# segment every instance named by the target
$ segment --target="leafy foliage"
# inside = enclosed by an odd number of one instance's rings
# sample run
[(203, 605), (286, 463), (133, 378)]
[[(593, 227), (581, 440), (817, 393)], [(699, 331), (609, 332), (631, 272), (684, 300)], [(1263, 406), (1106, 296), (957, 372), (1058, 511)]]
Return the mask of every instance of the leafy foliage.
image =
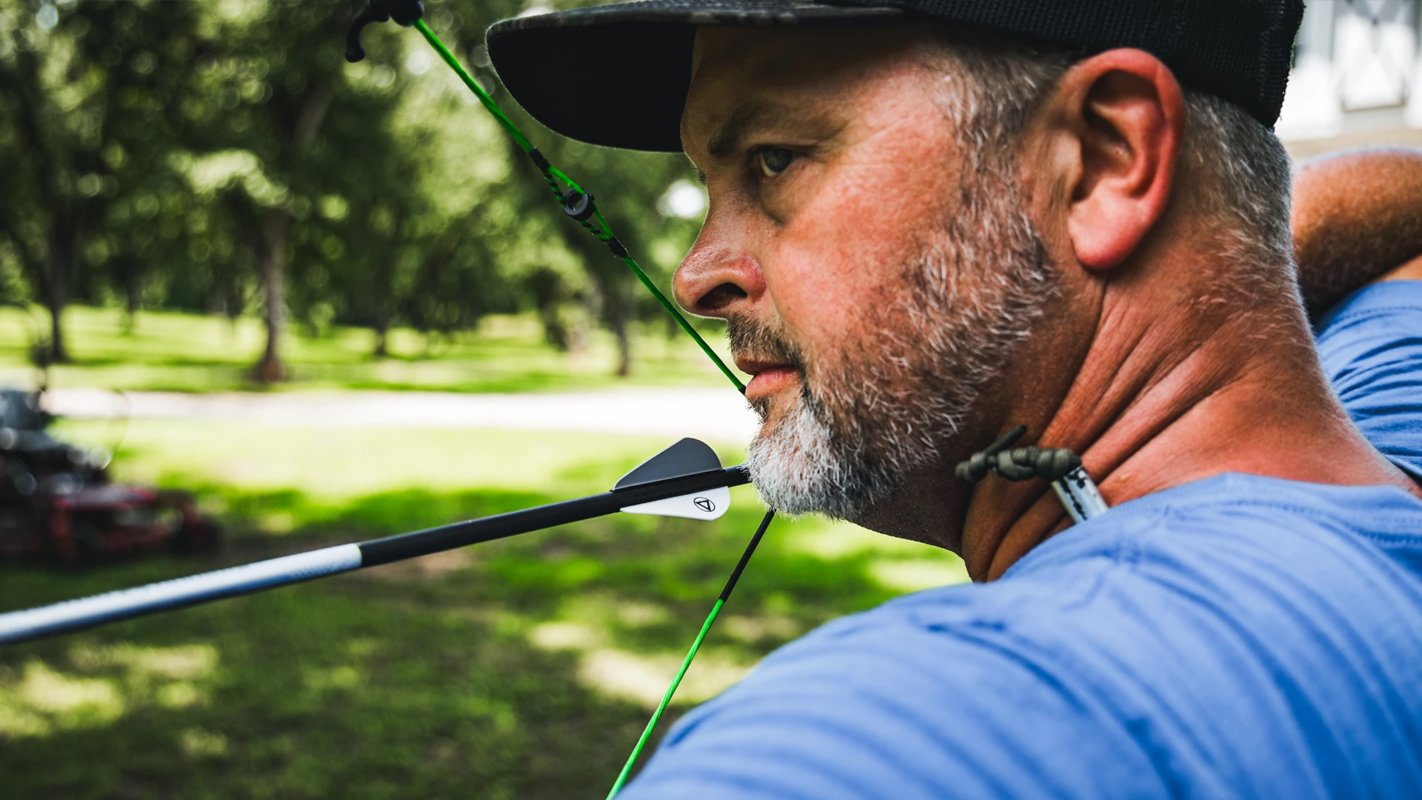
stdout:
[[(156, 308), (263, 316), (269, 341), (257, 375), (279, 379), (287, 318), (318, 335), (337, 324), (366, 326), (376, 332), (374, 352), (384, 355), (386, 332), (403, 325), (447, 335), (474, 329), (487, 314), (535, 310), (550, 343), (569, 350), (582, 346), (594, 324), (607, 328), (620, 344), (619, 373), (630, 369), (633, 323), (661, 313), (605, 248), (565, 219), (525, 160), (417, 35), (388, 24), (366, 29), (368, 60), (351, 66), (342, 59), (345, 26), (357, 6), (345, 0), (161, 3), (154, 0), (0, 0), (0, 288), (6, 300), (42, 303), (52, 311), (52, 356), (67, 358), (61, 314), (70, 302), (123, 305), (131, 316)], [(561, 140), (524, 116), (500, 86), (482, 47), (483, 32), (493, 21), (525, 10), (517, 0), (429, 0), (427, 19), (554, 161), (595, 192), (621, 238), (663, 285), (694, 234), (693, 222), (657, 212), (659, 198), (691, 174), (684, 159), (604, 150)]]

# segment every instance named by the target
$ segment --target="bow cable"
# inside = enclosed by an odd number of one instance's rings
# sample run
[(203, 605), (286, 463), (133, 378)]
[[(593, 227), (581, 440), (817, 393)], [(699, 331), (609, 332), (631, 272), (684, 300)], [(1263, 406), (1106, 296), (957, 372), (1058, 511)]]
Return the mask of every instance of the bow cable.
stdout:
[(613, 800), (628, 779), (635, 764), (688, 669), (724, 605), (729, 599), (739, 579), (775, 514), (773, 509), (767, 512), (736, 566), (694, 641), (678, 672), (648, 723), (608, 795), (606, 800)]
[[(348, 39), (347, 60), (358, 61), (365, 56), (359, 42), (360, 29), (370, 22), (381, 22), (394, 18), (398, 24), (415, 27), (513, 140), (533, 161), (566, 214), (607, 246), (614, 256), (620, 259), (732, 384), (744, 395), (745, 386), (653, 282), (614, 234), (592, 195), (550, 163), (475, 79), (469, 74), (450, 50), (422, 19), (423, 7), (419, 0), (367, 0), (367, 5), (353, 23)], [(772, 508), (764, 517), (699, 631), (679, 669), (640, 737), (607, 797), (612, 800), (622, 788), (724, 605), (727, 601), (775, 514)]]

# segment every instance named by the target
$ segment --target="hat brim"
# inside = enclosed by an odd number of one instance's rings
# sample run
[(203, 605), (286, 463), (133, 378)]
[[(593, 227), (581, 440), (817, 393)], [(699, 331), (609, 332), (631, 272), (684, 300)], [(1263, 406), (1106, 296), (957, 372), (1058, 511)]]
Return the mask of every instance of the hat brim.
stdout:
[(844, 7), (778, 0), (646, 0), (503, 20), (490, 28), (487, 37), (488, 53), (503, 84), (530, 115), (555, 132), (583, 142), (610, 147), (657, 152), (681, 152), (680, 120), (691, 78), (691, 58), (696, 28), (704, 26), (797, 27), (882, 23), (903, 19), (904, 11), (883, 7)]

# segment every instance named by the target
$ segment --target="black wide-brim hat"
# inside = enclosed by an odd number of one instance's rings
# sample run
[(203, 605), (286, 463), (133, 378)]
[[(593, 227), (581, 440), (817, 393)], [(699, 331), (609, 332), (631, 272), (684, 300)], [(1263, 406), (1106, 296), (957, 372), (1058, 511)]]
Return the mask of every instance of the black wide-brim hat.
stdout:
[(514, 18), (497, 23), (487, 32), (488, 51), (501, 80), (528, 113), (556, 132), (588, 143), (635, 150), (680, 152), (679, 123), (691, 77), (691, 54), (697, 26), (784, 27), (873, 25), (920, 20), (954, 23), (1073, 49), (1084, 55), (1121, 47), (1141, 48), (1161, 59), (1185, 86), (1214, 94), (1237, 105), (1269, 128), (1279, 116), (1289, 71), (1293, 42), (1303, 11), (1303, 0), (834, 0), (822, 3), (799, 0), (647, 0)]

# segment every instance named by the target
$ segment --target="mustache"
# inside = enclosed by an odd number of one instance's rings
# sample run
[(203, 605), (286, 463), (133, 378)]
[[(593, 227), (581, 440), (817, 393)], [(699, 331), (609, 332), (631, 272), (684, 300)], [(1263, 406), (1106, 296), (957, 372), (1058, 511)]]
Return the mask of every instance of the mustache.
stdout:
[(758, 360), (765, 360), (783, 363), (803, 372), (805, 364), (803, 352), (781, 332), (768, 325), (744, 316), (737, 315), (727, 318), (726, 335), (733, 354), (751, 356)]

